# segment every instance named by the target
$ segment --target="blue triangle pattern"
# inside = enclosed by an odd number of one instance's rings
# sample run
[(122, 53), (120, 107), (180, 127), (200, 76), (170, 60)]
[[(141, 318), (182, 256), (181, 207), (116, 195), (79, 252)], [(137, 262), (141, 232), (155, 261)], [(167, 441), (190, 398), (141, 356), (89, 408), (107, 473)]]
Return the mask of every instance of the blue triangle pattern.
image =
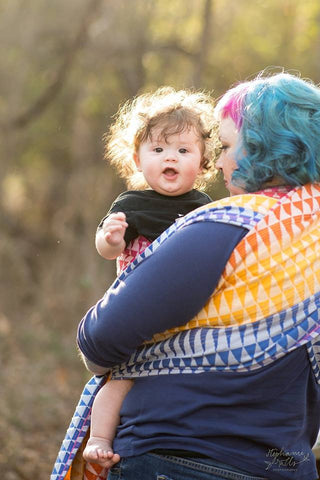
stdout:
[(229, 352), (227, 351), (228, 352), (224, 351), (220, 351), (222, 352), (218, 352), (217, 354), (221, 359), (222, 363), (225, 365), (229, 364), (228, 363)]
[(89, 427), (89, 421), (90, 407), (83, 408), (84, 405), (92, 404), (95, 395), (104, 381), (104, 377), (92, 377), (84, 389), (73, 417), (71, 421), (64, 440), (63, 440), (60, 451), (58, 455), (51, 475), (49, 480), (62, 480), (67, 472), (80, 445)]
[(246, 351), (250, 357), (253, 357), (256, 349), (256, 344), (252, 344), (244, 347)]
[(265, 341), (258, 342), (258, 344), (261, 349), (262, 350), (266, 350), (268, 348), (269, 344), (269, 340), (263, 340)]
[(240, 364), (242, 360), (243, 348), (239, 348), (237, 349), (233, 349), (231, 350), (233, 355), (237, 359)]

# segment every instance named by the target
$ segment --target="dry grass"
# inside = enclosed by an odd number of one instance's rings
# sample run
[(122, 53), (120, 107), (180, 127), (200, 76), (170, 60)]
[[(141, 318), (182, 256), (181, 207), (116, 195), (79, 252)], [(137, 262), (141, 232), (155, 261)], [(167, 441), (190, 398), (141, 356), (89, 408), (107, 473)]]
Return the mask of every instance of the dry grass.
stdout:
[(20, 254), (19, 261), (11, 261), (13, 256), (17, 251), (12, 252), (0, 243), (0, 282), (5, 288), (0, 289), (0, 358), (1, 362), (0, 379), (0, 466), (1, 478), (7, 480), (36, 480), (49, 479), (57, 453), (84, 385), (90, 376), (81, 362), (76, 349), (76, 332), (78, 323), (85, 312), (103, 293), (114, 277), (114, 266), (112, 261), (109, 266), (94, 252), (91, 235), (77, 248), (77, 257), (72, 255), (72, 250), (63, 244), (42, 252), (43, 257), (40, 265), (35, 271), (29, 268), (24, 256)]
[(8, 326), (8, 320), (2, 317), (1, 324), (1, 349), (4, 360), (0, 375), (1, 388), (0, 407), (1, 411), (0, 422), (0, 470), (5, 480), (33, 480), (49, 478), (56, 455), (85, 381), (89, 378), (77, 355), (75, 345), (75, 329), (69, 329), (62, 340), (60, 329), (55, 325), (41, 325), (30, 318), (17, 328)]

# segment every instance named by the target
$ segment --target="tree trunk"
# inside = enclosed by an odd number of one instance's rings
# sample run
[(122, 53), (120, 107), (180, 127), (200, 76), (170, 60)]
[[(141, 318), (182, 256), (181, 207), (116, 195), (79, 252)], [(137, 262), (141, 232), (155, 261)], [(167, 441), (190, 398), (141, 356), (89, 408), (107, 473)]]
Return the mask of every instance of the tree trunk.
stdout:
[(197, 88), (201, 88), (203, 80), (203, 76), (208, 56), (209, 48), (210, 50), (211, 32), (212, 21), (213, 1), (211, 0), (205, 0), (205, 3), (202, 18), (202, 29), (198, 52), (195, 58), (194, 72), (193, 77), (193, 86)]

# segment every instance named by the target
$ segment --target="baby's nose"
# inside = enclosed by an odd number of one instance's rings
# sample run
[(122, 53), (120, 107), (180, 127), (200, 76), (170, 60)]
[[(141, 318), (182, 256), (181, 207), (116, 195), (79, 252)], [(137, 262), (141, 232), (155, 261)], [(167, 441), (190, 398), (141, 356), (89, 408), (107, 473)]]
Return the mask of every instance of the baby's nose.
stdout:
[(165, 160), (168, 161), (177, 161), (177, 156), (175, 152), (168, 152), (166, 155)]

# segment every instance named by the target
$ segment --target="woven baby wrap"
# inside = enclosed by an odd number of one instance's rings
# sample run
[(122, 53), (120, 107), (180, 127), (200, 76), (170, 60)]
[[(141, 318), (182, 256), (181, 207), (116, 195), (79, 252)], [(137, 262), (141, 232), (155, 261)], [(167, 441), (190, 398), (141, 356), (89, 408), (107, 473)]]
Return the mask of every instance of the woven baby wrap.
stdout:
[[(320, 188), (317, 184), (295, 188), (279, 200), (261, 195), (241, 195), (215, 202), (199, 209), (188, 215), (171, 230), (177, 230), (197, 221), (215, 221), (240, 225), (249, 229), (248, 233), (233, 251), (217, 287), (203, 309), (186, 325), (155, 335), (153, 344), (144, 346), (135, 352), (128, 362), (113, 369), (113, 378), (131, 378), (149, 375), (191, 373), (218, 370), (250, 370), (264, 366), (296, 348), (313, 340), (319, 335), (320, 278)], [(171, 235), (170, 228), (153, 247), (153, 251)], [(137, 259), (133, 269), (141, 260)]]
[[(280, 199), (251, 194), (241, 195), (217, 201), (200, 208), (180, 219), (147, 248), (120, 276), (110, 288), (116, 289), (130, 272), (177, 231), (195, 222), (210, 221), (239, 225), (248, 229), (248, 233), (241, 241), (231, 255), (217, 288), (202, 310), (186, 325), (155, 335), (153, 343), (142, 346), (132, 355), (129, 361), (113, 369), (112, 374), (114, 378), (133, 378), (141, 376), (168, 374), (195, 374), (206, 371), (248, 371), (264, 366), (300, 346), (306, 345), (316, 380), (320, 383), (319, 355), (320, 277), (320, 185), (307, 185), (292, 190)], [(85, 387), (56, 461), (51, 480), (86, 478), (91, 466), (84, 467), (80, 453), (83, 440), (89, 428), (91, 407), (95, 395), (103, 381), (102, 377), (93, 377)], [(101, 467), (95, 478), (105, 478)]]

